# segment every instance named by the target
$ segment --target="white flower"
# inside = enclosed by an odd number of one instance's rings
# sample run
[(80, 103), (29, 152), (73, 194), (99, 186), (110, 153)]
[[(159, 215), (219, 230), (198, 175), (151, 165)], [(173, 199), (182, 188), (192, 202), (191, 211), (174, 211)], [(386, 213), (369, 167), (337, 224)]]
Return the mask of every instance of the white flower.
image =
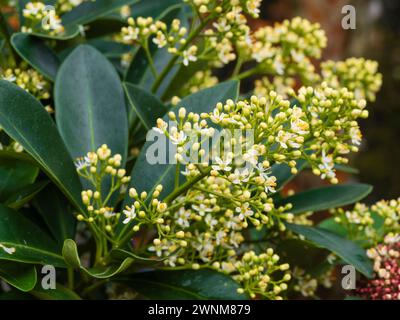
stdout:
[(331, 179), (335, 178), (335, 172), (333, 171), (334, 167), (334, 164), (332, 155), (326, 155), (326, 153), (324, 149), (322, 152), (322, 158), (321, 156), (322, 163), (318, 166), (322, 173), (321, 176), (322, 179), (328, 178)]
[(132, 41), (134, 41), (138, 39), (139, 33), (139, 29), (136, 27), (129, 26), (129, 27), (123, 29), (124, 33), (123, 37), (123, 41), (127, 42)]
[(243, 206), (240, 207), (236, 207), (235, 211), (238, 213), (239, 213), (239, 219), (242, 220), (246, 219), (246, 218), (251, 216), (255, 213), (251, 210), (249, 203), (247, 202), (241, 205)]
[(266, 179), (265, 186), (265, 192), (269, 192), (274, 193), (277, 191), (275, 190), (276, 184), (276, 178), (275, 176), (271, 176)]
[(168, 127), (168, 123), (162, 120), (163, 119), (158, 119), (160, 120), (157, 120), (157, 127), (153, 127), (152, 129), (158, 133), (160, 134), (164, 134), (166, 130)]
[(276, 141), (280, 144), (282, 148), (287, 149), (289, 144), (290, 147), (296, 148), (298, 148), (301, 146), (300, 144), (295, 142), (294, 139), (296, 136), (295, 134), (281, 130), (278, 132), (278, 136), (276, 137)]
[(106, 210), (104, 214), (104, 216), (107, 220), (108, 219), (112, 217), (116, 216), (116, 213), (111, 210)]
[(125, 210), (123, 210), (123, 214), (124, 213), (126, 217), (123, 221), (123, 224), (128, 224), (131, 220), (135, 219), (136, 215), (135, 208), (134, 206), (130, 207), (127, 206)]
[(167, 44), (167, 40), (164, 34), (160, 31), (158, 31), (156, 37), (153, 38), (152, 42), (158, 46), (158, 48), (162, 48)]
[(251, 174), (252, 174), (252, 171), (251, 171), (246, 168), (242, 170), (236, 169), (235, 168), (234, 174), (235, 178), (232, 181), (232, 183), (237, 184), (239, 184), (243, 182), (248, 182)]
[(243, 156), (243, 159), (247, 162), (249, 162), (252, 166), (256, 166), (258, 162), (258, 159), (259, 153), (255, 148), (251, 148), (250, 150), (246, 152)]
[(218, 221), (214, 218), (213, 217), (211, 214), (207, 214), (205, 218), (205, 223), (209, 226), (211, 230), (213, 230), (215, 225), (217, 225)]
[(187, 136), (186, 135), (184, 132), (184, 131), (175, 130), (171, 130), (170, 135), (170, 140), (174, 145), (178, 145), (184, 142), (185, 141)]
[(298, 63), (303, 61), (304, 59), (304, 54), (301, 52), (295, 51), (297, 50), (292, 49), (291, 51), (291, 55), (294, 61)]
[(181, 207), (178, 212), (178, 218), (176, 221), (177, 224), (184, 228), (186, 228), (190, 226), (189, 219), (191, 215), (191, 212), (187, 210), (183, 207)]
[(195, 46), (193, 46), (188, 49), (189, 50), (184, 50), (182, 54), (183, 54), (183, 64), (186, 66), (188, 66), (190, 61), (194, 62), (197, 61), (196, 52), (197, 54), (197, 47)]
[(16, 80), (16, 76), (12, 74), (8, 75), (7, 77), (3, 76), (2, 77), (3, 79), (10, 82), (14, 82)]
[(232, 170), (232, 167), (230, 166), (232, 162), (232, 160), (229, 156), (224, 162), (220, 157), (215, 157), (215, 159), (214, 159), (217, 164), (216, 165), (212, 165), (212, 169), (218, 171), (224, 171), (228, 172)]
[(16, 249), (13, 247), (7, 247), (4, 245), (0, 243), (0, 248), (4, 250), (6, 253), (11, 255), (11, 254), (15, 253)]
[(212, 212), (212, 209), (207, 206), (203, 203), (199, 204), (201, 205), (192, 205), (192, 209), (198, 212), (200, 216), (204, 216), (206, 212)]
[(220, 245), (222, 243), (226, 236), (226, 232), (222, 230), (219, 230), (216, 234), (216, 241), (217, 245)]
[(89, 166), (90, 166), (90, 162), (87, 157), (83, 157), (85, 158), (81, 158), (77, 159), (74, 163), (77, 170), (79, 171)]
[(216, 108), (213, 111), (213, 113), (210, 117), (211, 120), (215, 123), (220, 123), (226, 116), (226, 114), (225, 113), (221, 113), (218, 108)]
[(351, 140), (354, 145), (359, 145), (361, 144), (362, 136), (361, 132), (358, 127), (351, 127), (349, 131), (349, 133)]
[(162, 255), (163, 247), (161, 246), (150, 246), (148, 249), (148, 251), (153, 252), (155, 252), (158, 257), (161, 257)]

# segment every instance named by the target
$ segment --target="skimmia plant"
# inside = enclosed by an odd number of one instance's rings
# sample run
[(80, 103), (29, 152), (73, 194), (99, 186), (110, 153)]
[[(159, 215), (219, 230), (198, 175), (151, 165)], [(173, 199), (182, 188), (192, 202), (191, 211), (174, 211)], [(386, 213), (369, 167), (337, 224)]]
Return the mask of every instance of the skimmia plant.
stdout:
[[(33, 297), (41, 299), (119, 299), (284, 299), (302, 296), (313, 298), (319, 286), (331, 286), (336, 265), (350, 264), (358, 271), (361, 285), (351, 294), (367, 298), (398, 298), (399, 227), (400, 207), (397, 200), (379, 202), (371, 207), (358, 203), (352, 208), (346, 207), (364, 198), (373, 189), (367, 184), (339, 183), (337, 171), (355, 172), (348, 164), (350, 154), (358, 151), (362, 142), (360, 122), (368, 117), (367, 102), (374, 100), (382, 81), (376, 62), (359, 58), (350, 58), (343, 61), (319, 61), (328, 40), (319, 25), (298, 17), (254, 30), (248, 25), (248, 18), (259, 18), (261, 0), (114, 0), (61, 1), (5, 3), (8, 9), (1, 13), (0, 126), (0, 272), (2, 297)], [(287, 184), (306, 169), (326, 182), (324, 187), (287, 193)], [(57, 269), (55, 289), (45, 290), (40, 279), (42, 267), (50, 265)], [(331, 216), (315, 226), (313, 214), (330, 209)]]

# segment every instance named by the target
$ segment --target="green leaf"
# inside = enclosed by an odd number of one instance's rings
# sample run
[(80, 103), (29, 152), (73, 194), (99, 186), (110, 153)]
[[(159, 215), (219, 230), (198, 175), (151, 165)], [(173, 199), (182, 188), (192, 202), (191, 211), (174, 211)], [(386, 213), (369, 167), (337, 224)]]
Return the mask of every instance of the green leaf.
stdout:
[(46, 33), (43, 29), (43, 32), (35, 30), (28, 34), (35, 36), (46, 39), (55, 40), (69, 40), (75, 37), (79, 34), (80, 30), (78, 25), (64, 25), (64, 30), (62, 33), (54, 34)]
[(70, 239), (66, 239), (62, 251), (65, 261), (70, 267), (82, 270), (88, 275), (92, 277), (100, 279), (104, 279), (112, 277), (126, 270), (132, 264), (134, 260), (132, 258), (128, 258), (124, 259), (121, 263), (117, 264), (112, 264), (105, 266), (98, 266), (88, 269), (82, 266), (79, 256), (76, 243)]
[(327, 230), (336, 234), (340, 236), (345, 237), (347, 236), (347, 232), (345, 228), (340, 224), (335, 221), (333, 217), (326, 219), (319, 223), (318, 226), (320, 228)]
[(52, 81), (54, 81), (60, 63), (58, 58), (52, 50), (45, 43), (42, 39), (33, 36), (28, 34), (22, 33), (16, 33), (12, 35), (11, 41), (12, 45), (19, 55), (39, 72), (47, 78)]
[(121, 56), (122, 55), (132, 51), (132, 46), (121, 43), (116, 42), (99, 38), (87, 41), (89, 42), (86, 43), (94, 47), (104, 55), (105, 57), (110, 58), (120, 58)]
[(35, 267), (32, 265), (18, 263), (10, 261), (0, 261), (0, 277), (9, 284), (21, 291), (26, 292), (31, 291), (35, 287), (37, 279), (37, 275)]
[(137, 17), (141, 16), (142, 17), (151, 17), (156, 18), (171, 6), (182, 3), (182, 1), (180, 0), (171, 0), (153, 1), (149, 1), (143, 0), (136, 3), (131, 6), (132, 16), (136, 18)]
[(105, 16), (110, 13), (125, 5), (131, 5), (139, 0), (97, 0), (95, 1), (85, 1), (70, 11), (66, 13), (61, 17), (63, 24), (67, 26), (74, 25), (83, 25)]
[(26, 186), (17, 191), (8, 198), (4, 203), (4, 204), (13, 209), (18, 209), (20, 208), (34, 198), (36, 194), (38, 194), (47, 184), (48, 186), (49, 181), (39, 181), (32, 184)]
[(237, 290), (240, 286), (229, 276), (213, 270), (202, 269), (196, 271), (192, 270), (174, 271), (158, 271), (135, 274), (127, 278), (122, 278), (123, 283), (130, 285), (135, 290), (148, 299), (173, 300), (184, 300), (188, 299), (205, 300), (211, 299), (216, 300), (222, 299), (227, 300), (240, 300), (247, 299), (246, 295), (237, 293)]
[[(125, 81), (134, 84), (136, 84), (145, 89), (150, 91), (155, 79), (149, 64), (145, 51), (141, 48), (136, 53), (125, 75)], [(180, 20), (182, 26), (189, 28), (187, 17), (184, 7), (182, 5), (178, 5), (169, 8), (160, 15), (157, 19), (162, 21), (168, 25), (176, 18)], [(166, 48), (159, 49), (151, 42), (150, 49), (155, 68), (158, 75), (162, 72), (172, 58), (171, 54), (169, 54)], [(156, 94), (158, 96), (162, 96), (169, 85), (171, 81), (178, 71), (180, 67), (179, 65), (175, 65), (163, 81)]]
[(28, 153), (36, 160), (38, 164), (54, 182), (67, 196), (74, 204), (78, 208), (82, 209), (80, 194), (82, 188), (77, 174), (71, 158), (62, 139), (59, 134), (55, 124), (48, 113), (36, 99), (19, 87), (5, 80), (0, 80), (0, 125), (8, 135), (21, 144)]
[(23, 160), (16, 159), (12, 159), (4, 157), (2, 152), (0, 152), (0, 202), (3, 202), (7, 199), (13, 194), (19, 190), (33, 183), (38, 175), (39, 169), (30, 163)]
[(156, 125), (156, 119), (164, 116), (167, 110), (161, 101), (156, 97), (150, 93), (138, 86), (128, 83), (124, 83), (124, 88), (130, 109), (130, 113), (136, 114), (147, 131)]
[(50, 185), (48, 186), (36, 196), (33, 204), (42, 217), (53, 237), (58, 243), (60, 248), (62, 248), (65, 239), (74, 238), (75, 234), (76, 220), (73, 214), (71, 206), (66, 198), (57, 189)]
[(127, 148), (127, 139), (128, 131), (124, 93), (119, 77), (112, 65), (104, 56), (91, 46), (81, 45), (74, 50), (62, 64), (57, 75), (55, 86), (56, 119), (59, 130), (71, 155), (75, 158), (83, 156), (90, 151), (94, 151), (103, 144), (107, 144), (113, 153), (120, 153), (126, 160)]
[(315, 211), (313, 212), (321, 211), (354, 203), (362, 199), (372, 191), (372, 186), (365, 184), (354, 183), (354, 184), (335, 185), (312, 189), (287, 197), (278, 202), (277, 205), (283, 205), (290, 203), (294, 206), (290, 211), (294, 214), (298, 214), (310, 211)]
[[(140, 192), (145, 191), (151, 194), (154, 189), (158, 184), (162, 184), (164, 188), (163, 187), (162, 197), (167, 195), (174, 189), (174, 184), (175, 164), (149, 164), (146, 158), (146, 150), (154, 143), (150, 141), (146, 142), (138, 158), (131, 174), (131, 180), (130, 187), (134, 187)], [(195, 113), (210, 112), (218, 102), (224, 102), (229, 99), (236, 100), (238, 96), (239, 82), (235, 81), (227, 81), (211, 88), (205, 89), (188, 96), (181, 100), (178, 106), (172, 109), (173, 112), (177, 113), (180, 106), (185, 106), (187, 112), (197, 112)], [(168, 121), (168, 115), (165, 115), (163, 120)], [(129, 200), (127, 196), (126, 200)]]
[(371, 278), (373, 274), (372, 261), (366, 256), (366, 251), (351, 241), (341, 237), (334, 233), (317, 227), (313, 227), (291, 224), (286, 224), (287, 228), (291, 231), (305, 237), (309, 241), (318, 246), (329, 250), (337, 255), (347, 263), (353, 265), (356, 269), (367, 277)]
[(33, 296), (41, 300), (81, 300), (81, 298), (74, 292), (58, 283), (56, 285), (56, 289), (51, 289), (47, 290), (42, 288), (41, 286), (37, 286), (34, 290), (30, 292)]
[(58, 251), (56, 243), (42, 230), (32, 222), (17, 212), (0, 204), (0, 243), (7, 248), (15, 248), (15, 252), (11, 254), (0, 248), (0, 260), (7, 260), (46, 265), (49, 264), (59, 267), (66, 267), (62, 256), (57, 253)]

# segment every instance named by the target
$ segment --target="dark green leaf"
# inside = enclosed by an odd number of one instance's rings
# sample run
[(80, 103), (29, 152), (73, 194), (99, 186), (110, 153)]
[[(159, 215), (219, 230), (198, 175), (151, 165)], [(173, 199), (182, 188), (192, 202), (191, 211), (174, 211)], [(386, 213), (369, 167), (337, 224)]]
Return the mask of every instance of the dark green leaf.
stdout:
[(29, 154), (36, 160), (38, 164), (55, 183), (67, 196), (74, 204), (78, 208), (82, 208), (80, 194), (82, 188), (77, 174), (71, 158), (62, 139), (59, 134), (55, 124), (48, 113), (38, 101), (22, 89), (15, 85), (5, 80), (0, 80), (0, 124), (8, 135), (20, 143)]
[(134, 260), (129, 257), (125, 259), (120, 263), (112, 264), (105, 266), (97, 266), (89, 269), (82, 266), (79, 256), (76, 243), (70, 239), (65, 240), (62, 252), (65, 260), (68, 265), (73, 268), (79, 269), (83, 271), (90, 276), (96, 278), (100, 279), (104, 279), (112, 277), (124, 271), (131, 265)]
[(90, 151), (94, 151), (103, 144), (107, 144), (113, 153), (120, 153), (125, 160), (127, 149), (127, 123), (124, 92), (119, 77), (112, 65), (104, 56), (91, 46), (81, 45), (74, 50), (62, 64), (56, 78), (55, 89), (56, 119), (59, 130), (71, 155), (75, 158), (83, 156)]
[(334, 233), (317, 227), (313, 227), (291, 224), (287, 224), (287, 229), (304, 237), (309, 241), (320, 247), (325, 248), (336, 254), (347, 263), (352, 265), (361, 273), (368, 277), (372, 277), (373, 273), (372, 262), (366, 255), (366, 251), (351, 241), (341, 237)]
[(42, 39), (33, 36), (28, 34), (22, 33), (16, 33), (11, 37), (11, 42), (13, 46), (20, 56), (31, 65), (39, 72), (49, 79), (53, 81), (55, 79), (58, 68), (60, 63), (58, 58), (52, 50), (45, 43)]
[(88, 41), (87, 43), (95, 48), (102, 53), (105, 57), (110, 58), (120, 58), (121, 56), (122, 55), (132, 51), (132, 47), (129, 45), (99, 38), (95, 39), (93, 39)]
[(141, 16), (142, 17), (151, 17), (156, 18), (171, 6), (182, 3), (182, 0), (171, 0), (153, 1), (149, 1), (143, 0), (131, 6), (132, 16), (136, 18), (137, 17)]
[(56, 289), (51, 289), (47, 290), (42, 288), (41, 286), (37, 286), (34, 290), (30, 292), (33, 296), (41, 300), (81, 300), (81, 298), (74, 292), (58, 283), (56, 285)]
[(131, 5), (139, 0), (98, 0), (96, 1), (84, 1), (78, 6), (74, 8), (70, 11), (66, 13), (61, 17), (63, 24), (67, 26), (74, 25), (83, 25), (105, 16), (110, 13), (125, 5)]
[(39, 228), (29, 220), (17, 212), (0, 204), (0, 243), (7, 248), (15, 248), (15, 253), (8, 253), (2, 248), (0, 248), (0, 259), (30, 263), (41, 264), (46, 265), (50, 264), (59, 267), (66, 267), (62, 256), (57, 253), (58, 249), (56, 243)]
[(147, 131), (156, 125), (157, 118), (162, 118), (165, 114), (167, 110), (166, 108), (159, 99), (143, 89), (141, 87), (127, 83), (124, 83), (124, 87), (130, 109), (130, 113), (136, 114)]
[(4, 203), (4, 204), (13, 209), (18, 209), (22, 207), (23, 205), (27, 203), (38, 193), (50, 182), (48, 181), (39, 181), (32, 184), (26, 186), (20, 189), (11, 195)]
[(146, 298), (152, 299), (169, 300), (178, 300), (189, 299), (204, 300), (211, 299), (216, 300), (220, 299), (231, 300), (238, 300), (247, 299), (246, 295), (237, 293), (237, 290), (240, 286), (230, 276), (211, 270), (204, 269), (196, 271), (192, 270), (176, 271), (158, 271), (135, 274), (128, 278), (123, 278), (124, 283), (128, 284)]
[(72, 208), (67, 199), (57, 189), (50, 185), (47, 187), (35, 197), (34, 205), (42, 217), (53, 236), (61, 249), (65, 239), (74, 238), (75, 234), (76, 220), (73, 215)]
[(7, 199), (13, 194), (19, 190), (34, 182), (38, 174), (39, 169), (28, 162), (22, 160), (6, 158), (0, 152), (0, 202), (3, 202)]
[(0, 261), (0, 277), (9, 284), (21, 291), (26, 292), (31, 291), (35, 287), (37, 279), (36, 269), (33, 265), (17, 263), (12, 261)]
[(290, 202), (293, 206), (292, 213), (297, 214), (312, 211), (321, 211), (354, 203), (362, 199), (370, 193), (372, 189), (371, 185), (355, 183), (351, 184), (335, 185), (318, 188), (313, 189), (298, 193), (292, 196), (283, 199), (276, 205), (284, 205)]

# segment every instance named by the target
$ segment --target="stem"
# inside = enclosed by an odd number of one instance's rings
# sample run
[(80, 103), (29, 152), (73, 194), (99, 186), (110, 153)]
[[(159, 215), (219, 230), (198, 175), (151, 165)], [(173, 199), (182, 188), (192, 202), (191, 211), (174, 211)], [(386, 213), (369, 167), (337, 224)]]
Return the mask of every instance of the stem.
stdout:
[(243, 72), (235, 76), (234, 79), (241, 80), (245, 78), (249, 77), (255, 74), (259, 71), (257, 67), (252, 69), (251, 69)]
[(143, 48), (144, 50), (149, 63), (151, 71), (154, 77), (157, 78), (157, 71), (155, 67), (154, 62), (151, 55), (150, 51), (149, 50), (148, 41), (147, 38), (143, 46)]
[(81, 295), (84, 296), (85, 296), (91, 292), (95, 290), (103, 285), (108, 282), (108, 279), (104, 279), (106, 280), (103, 280), (96, 282), (82, 291)]
[(170, 203), (180, 195), (182, 194), (189, 189), (192, 185), (196, 183), (208, 175), (211, 170), (211, 168), (208, 168), (208, 169), (192, 179), (187, 181), (178, 188), (177, 188), (164, 199), (163, 201), (167, 203)]
[(242, 66), (243, 61), (241, 57), (239, 56), (236, 64), (231, 77), (234, 78), (238, 75)]
[(180, 170), (180, 163), (177, 163), (176, 167), (175, 178), (175, 188), (178, 188), (179, 186)]
[[(163, 70), (158, 76), (155, 81), (151, 89), (151, 90), (154, 94), (158, 89), (163, 81), (175, 64), (179, 57), (179, 55), (174, 55)], [(190, 34), (186, 40), (186, 43), (180, 47), (179, 52), (181, 52), (187, 48), (192, 41), (203, 29), (207, 24), (213, 17), (213, 15), (210, 15), (210, 16), (203, 20), (195, 30)]]

